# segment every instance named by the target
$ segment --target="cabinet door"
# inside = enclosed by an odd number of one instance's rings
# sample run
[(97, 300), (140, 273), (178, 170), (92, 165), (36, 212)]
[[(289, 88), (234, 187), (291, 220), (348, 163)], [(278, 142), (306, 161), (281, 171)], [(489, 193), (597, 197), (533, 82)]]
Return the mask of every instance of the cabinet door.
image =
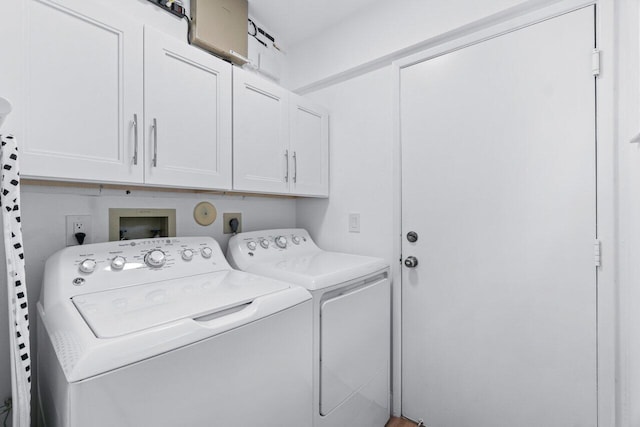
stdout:
[(146, 152), (145, 182), (158, 185), (203, 188), (231, 189), (231, 65), (176, 38), (164, 34), (145, 25), (145, 73), (145, 144)]
[(328, 178), (329, 164), (328, 112), (322, 108), (295, 94), (291, 94), (290, 101), (291, 108), (290, 113), (290, 124), (291, 134), (290, 141), (292, 173), (292, 185), (291, 192), (297, 195), (314, 196), (328, 196), (329, 188)]
[(288, 115), (288, 91), (258, 76), (235, 67), (234, 72), (234, 117), (233, 121), (234, 143), (233, 147), (234, 167), (234, 189), (243, 191), (281, 193), (288, 193), (291, 178), (289, 170), (290, 161)]
[(22, 22), (22, 33), (5, 42), (12, 45), (15, 55), (9, 56), (20, 63), (21, 73), (13, 75), (12, 80), (17, 87), (14, 98), (17, 128), (13, 130), (21, 143), (22, 155), (22, 175), (27, 177), (69, 180), (119, 182), (141, 182), (143, 177), (141, 155), (134, 162), (135, 148), (135, 136), (134, 115), (142, 122), (142, 29), (140, 25), (121, 14), (97, 3), (84, 0), (27, 0), (12, 3), (10, 14)]

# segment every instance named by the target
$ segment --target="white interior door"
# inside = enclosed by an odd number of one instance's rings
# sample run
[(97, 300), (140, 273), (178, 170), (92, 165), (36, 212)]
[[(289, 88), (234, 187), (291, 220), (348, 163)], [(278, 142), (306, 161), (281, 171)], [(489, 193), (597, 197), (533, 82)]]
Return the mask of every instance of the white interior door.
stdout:
[[(589, 7), (402, 69), (401, 74), (402, 190), (403, 259), (413, 255), (418, 261), (417, 268), (402, 267), (402, 412), (411, 419), (423, 419), (428, 427), (559, 427), (596, 425), (596, 273), (593, 248), (596, 230), (595, 87), (591, 63), (594, 40), (594, 9)], [(419, 234), (414, 244), (405, 237), (410, 230)]]

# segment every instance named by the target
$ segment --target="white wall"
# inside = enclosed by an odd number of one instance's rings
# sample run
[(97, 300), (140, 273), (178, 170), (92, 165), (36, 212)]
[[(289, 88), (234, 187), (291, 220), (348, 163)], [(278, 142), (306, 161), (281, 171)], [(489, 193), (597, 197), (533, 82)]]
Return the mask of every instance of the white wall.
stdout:
[(422, 44), (431, 39), (479, 20), (497, 14), (501, 14), (513, 7), (537, 7), (554, 2), (554, 0), (492, 0), (488, 1), (466, 0), (403, 0), (387, 1), (383, 0), (337, 24), (325, 31), (298, 44), (292, 42), (287, 56), (289, 69), (285, 84), (294, 90), (365, 65), (398, 51)]
[[(393, 221), (392, 164), (389, 160), (393, 154), (391, 145), (392, 133), (389, 111), (391, 98), (390, 67), (376, 71), (307, 96), (330, 110), (330, 199), (299, 199), (297, 203), (298, 226), (309, 229), (317, 243), (325, 249), (382, 257), (392, 263), (393, 249), (387, 244), (392, 238)], [(360, 233), (351, 233), (348, 229), (348, 213), (360, 213)]]

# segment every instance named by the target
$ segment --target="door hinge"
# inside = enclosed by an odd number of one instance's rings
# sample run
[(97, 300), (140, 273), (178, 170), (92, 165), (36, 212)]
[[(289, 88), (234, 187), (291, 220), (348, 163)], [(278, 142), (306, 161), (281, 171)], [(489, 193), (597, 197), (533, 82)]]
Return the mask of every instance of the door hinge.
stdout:
[(600, 74), (600, 50), (598, 49), (594, 49), (592, 53), (592, 72), (594, 76), (598, 77)]
[(600, 240), (596, 239), (594, 243), (594, 260), (595, 266), (599, 268), (601, 265), (601, 244)]

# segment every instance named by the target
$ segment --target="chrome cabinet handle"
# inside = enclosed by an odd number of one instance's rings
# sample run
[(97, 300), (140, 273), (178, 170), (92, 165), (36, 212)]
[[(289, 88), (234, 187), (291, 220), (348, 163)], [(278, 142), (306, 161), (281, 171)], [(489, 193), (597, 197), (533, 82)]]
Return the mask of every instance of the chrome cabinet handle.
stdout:
[(284, 178), (285, 180), (285, 182), (289, 182), (289, 152), (290, 151), (286, 150), (284, 155), (286, 160), (286, 173)]
[(157, 167), (157, 121), (154, 117), (152, 126), (153, 132), (154, 148), (154, 152), (152, 161), (152, 165), (153, 167)]
[(134, 150), (133, 161), (133, 165), (137, 165), (138, 163), (138, 127), (137, 114), (134, 114), (133, 122), (134, 134)]
[(293, 182), (296, 183), (297, 181), (297, 158), (296, 151), (294, 151), (293, 154), (294, 167), (293, 178)]

